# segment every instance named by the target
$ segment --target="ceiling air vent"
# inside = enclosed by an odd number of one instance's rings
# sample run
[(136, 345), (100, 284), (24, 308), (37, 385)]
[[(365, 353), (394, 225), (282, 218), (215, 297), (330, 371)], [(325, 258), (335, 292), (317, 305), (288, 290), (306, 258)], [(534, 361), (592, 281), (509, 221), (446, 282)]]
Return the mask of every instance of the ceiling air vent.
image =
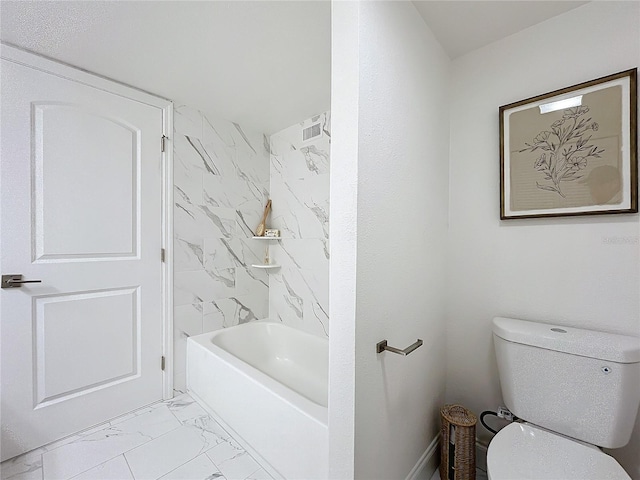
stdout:
[(316, 137), (320, 136), (322, 132), (320, 123), (317, 123), (303, 129), (303, 142), (305, 142), (311, 140)]

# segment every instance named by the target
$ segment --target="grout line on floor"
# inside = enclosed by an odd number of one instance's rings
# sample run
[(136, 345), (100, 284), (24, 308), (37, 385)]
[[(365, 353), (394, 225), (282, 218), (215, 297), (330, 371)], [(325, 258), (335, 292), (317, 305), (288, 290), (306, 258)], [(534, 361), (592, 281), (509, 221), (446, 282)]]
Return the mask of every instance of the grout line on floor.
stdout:
[(122, 455), (127, 466), (130, 472), (132, 478), (135, 480), (135, 477), (132, 470), (126, 457), (123, 452), (123, 454)]
[[(252, 472), (244, 478), (247, 479), (263, 468), (258, 462), (256, 462), (259, 466), (256, 470)], [(251, 458), (253, 458), (252, 456)], [(254, 460), (255, 462), (255, 459)]]

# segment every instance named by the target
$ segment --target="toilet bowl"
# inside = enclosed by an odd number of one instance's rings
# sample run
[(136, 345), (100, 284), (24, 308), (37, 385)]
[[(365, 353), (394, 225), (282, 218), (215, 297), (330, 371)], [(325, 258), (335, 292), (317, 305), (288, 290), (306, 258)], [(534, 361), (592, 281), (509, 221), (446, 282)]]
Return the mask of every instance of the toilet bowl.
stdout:
[(512, 423), (498, 432), (489, 444), (487, 455), (487, 471), (489, 480), (604, 480), (630, 480), (629, 476), (613, 457), (606, 454), (599, 448), (619, 448), (627, 444), (631, 436), (640, 400), (640, 338), (521, 320), (497, 317), (493, 321), (494, 343), (502, 392), (505, 406), (525, 423)]
[(510, 480), (519, 479), (542, 480), (631, 480), (629, 476), (613, 457), (606, 454), (596, 447), (556, 434), (526, 423), (512, 423), (498, 432), (491, 442), (487, 454), (487, 472), (489, 480)]

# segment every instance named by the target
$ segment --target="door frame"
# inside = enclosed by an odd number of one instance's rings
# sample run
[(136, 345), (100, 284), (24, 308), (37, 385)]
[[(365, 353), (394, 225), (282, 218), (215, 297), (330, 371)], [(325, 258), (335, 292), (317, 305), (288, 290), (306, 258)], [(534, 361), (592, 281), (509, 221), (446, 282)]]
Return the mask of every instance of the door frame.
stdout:
[[(165, 367), (163, 373), (163, 400), (173, 398), (173, 228), (173, 101), (143, 90), (79, 68), (0, 41), (0, 57), (5, 60), (44, 72), (126, 98), (161, 109), (162, 113), (163, 134), (165, 143), (162, 166), (162, 247), (165, 253), (162, 265), (162, 301), (163, 355), (165, 359)], [(157, 142), (163, 141), (160, 137)]]

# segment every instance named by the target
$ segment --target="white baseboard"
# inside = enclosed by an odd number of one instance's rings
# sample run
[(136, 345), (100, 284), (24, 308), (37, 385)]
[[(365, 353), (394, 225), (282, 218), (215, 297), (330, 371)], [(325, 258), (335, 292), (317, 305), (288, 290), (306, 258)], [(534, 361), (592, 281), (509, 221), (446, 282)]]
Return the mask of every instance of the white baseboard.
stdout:
[(406, 478), (406, 480), (430, 480), (438, 465), (438, 455), (437, 455), (439, 443), (439, 435), (437, 435), (431, 442), (416, 464), (412, 469)]

